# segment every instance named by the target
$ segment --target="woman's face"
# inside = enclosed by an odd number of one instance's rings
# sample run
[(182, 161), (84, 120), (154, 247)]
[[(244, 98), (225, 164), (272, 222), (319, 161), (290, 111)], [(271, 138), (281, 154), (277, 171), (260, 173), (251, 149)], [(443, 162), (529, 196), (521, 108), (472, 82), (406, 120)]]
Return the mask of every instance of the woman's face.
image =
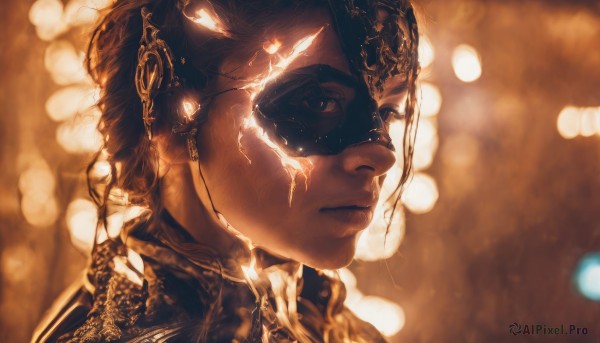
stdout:
[[(357, 235), (370, 224), (385, 174), (395, 161), (394, 152), (381, 144), (369, 142), (350, 146), (335, 155), (309, 155), (305, 157), (295, 157), (282, 148), (255, 119), (252, 113), (254, 101), (273, 80), (285, 77), (296, 70), (316, 65), (326, 65), (351, 77), (351, 71), (326, 12), (317, 12), (301, 24), (263, 38), (265, 43), (257, 46), (258, 53), (251, 63), (230, 58), (220, 67), (220, 72), (234, 77), (219, 77), (215, 90), (220, 91), (236, 87), (246, 89), (226, 92), (213, 99), (207, 121), (202, 124), (198, 136), (199, 164), (215, 208), (235, 229), (251, 239), (254, 244), (274, 254), (323, 269), (339, 268), (350, 263), (354, 254)], [(357, 96), (357, 90), (334, 80), (319, 85), (324, 94), (335, 94), (335, 100), (326, 96), (301, 100), (302, 105), (325, 116), (331, 113), (348, 110), (348, 103)], [(400, 89), (402, 78), (389, 79), (379, 104), (399, 104), (404, 95)], [(310, 45), (302, 39), (317, 34)], [(273, 54), (278, 42), (282, 42), (279, 50)]]

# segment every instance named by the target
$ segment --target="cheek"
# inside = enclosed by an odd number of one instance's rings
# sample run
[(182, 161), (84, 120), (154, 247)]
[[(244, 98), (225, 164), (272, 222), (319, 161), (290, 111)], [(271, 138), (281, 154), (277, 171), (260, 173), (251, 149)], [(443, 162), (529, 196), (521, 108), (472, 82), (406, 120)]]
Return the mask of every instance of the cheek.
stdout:
[(280, 157), (261, 137), (262, 131), (251, 128), (242, 129), (242, 136), (239, 135), (243, 122), (249, 115), (250, 107), (237, 105), (217, 111), (201, 128), (199, 143), (201, 166), (209, 191), (216, 209), (223, 214), (233, 227), (248, 237), (256, 244), (276, 254), (314, 265), (319, 261), (328, 265), (340, 265), (350, 260), (354, 250), (354, 243), (352, 237), (338, 238), (331, 223), (322, 222), (318, 209), (333, 188), (338, 188), (333, 159), (324, 157), (310, 157), (312, 168), (308, 180), (300, 173), (296, 176), (291, 208), (288, 199), (291, 183), (290, 169), (283, 165)]
[(215, 206), (234, 227), (255, 241), (264, 235), (265, 228), (281, 225), (281, 221), (289, 217), (290, 211), (287, 200), (290, 184), (290, 180), (277, 155), (250, 130), (244, 129), (240, 132), (244, 120), (249, 116), (250, 106), (234, 105), (227, 108), (215, 108), (207, 122), (202, 125), (199, 140), (201, 165), (207, 185)]

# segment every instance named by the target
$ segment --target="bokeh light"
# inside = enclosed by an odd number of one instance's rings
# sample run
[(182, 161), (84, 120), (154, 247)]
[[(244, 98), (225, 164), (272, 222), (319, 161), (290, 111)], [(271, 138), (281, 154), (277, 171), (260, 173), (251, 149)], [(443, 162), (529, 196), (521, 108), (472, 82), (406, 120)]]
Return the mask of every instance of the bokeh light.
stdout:
[(63, 3), (58, 0), (37, 0), (31, 7), (29, 13), (29, 19), (32, 24), (36, 26), (36, 32), (39, 38), (46, 41), (50, 41), (66, 31), (68, 30), (68, 26), (63, 20)]
[(479, 143), (475, 137), (466, 133), (457, 133), (449, 136), (446, 140), (441, 152), (441, 157), (444, 162), (449, 165), (456, 168), (469, 168), (475, 163), (479, 155)]
[(26, 221), (30, 224), (37, 227), (43, 227), (51, 225), (57, 220), (59, 213), (59, 206), (54, 194), (55, 188), (55, 180), (53, 174), (45, 160), (39, 158), (30, 162), (30, 166), (26, 170), (22, 172), (19, 178), (18, 186), (22, 196), (21, 201), (21, 211)]
[(62, 121), (73, 118), (76, 114), (88, 111), (95, 105), (99, 98), (99, 89), (86, 86), (70, 86), (58, 90), (47, 99), (46, 106), (46, 112), (51, 119), (55, 121)]
[(595, 135), (600, 135), (600, 107), (587, 107), (565, 106), (558, 115), (557, 122), (557, 128), (560, 135), (566, 139), (571, 139), (578, 136), (589, 137)]
[(467, 82), (472, 82), (478, 79), (482, 73), (482, 68), (479, 55), (473, 47), (465, 44), (461, 44), (453, 50), (452, 63), (455, 74), (460, 81)]
[(340, 279), (344, 284), (346, 288), (346, 298), (344, 304), (359, 318), (371, 324), (385, 336), (391, 337), (397, 334), (405, 325), (405, 314), (403, 308), (393, 302), (381, 297), (365, 295), (357, 288), (357, 280), (353, 273), (347, 268), (343, 268), (337, 271)]
[(72, 244), (79, 250), (85, 253), (90, 252), (92, 248), (98, 219), (96, 206), (89, 200), (79, 198), (72, 201), (67, 208), (66, 219), (67, 225), (70, 235)]
[(30, 224), (37, 227), (43, 227), (51, 225), (57, 220), (59, 213), (58, 203), (56, 199), (53, 195), (43, 194), (33, 196), (24, 196), (21, 200), (21, 211), (26, 221)]
[(414, 148), (415, 149), (413, 159), (413, 167), (415, 171), (419, 171), (428, 168), (432, 163), (438, 148), (438, 135), (436, 126), (431, 118), (422, 118), (420, 120)]
[(440, 110), (442, 103), (442, 96), (440, 91), (438, 87), (430, 83), (426, 82), (421, 82), (420, 85), (421, 94), (421, 98), (419, 102), (420, 106), (420, 114), (424, 117), (429, 117), (437, 115)]
[(389, 214), (384, 213), (384, 207), (380, 202), (377, 206), (374, 212), (374, 218), (370, 225), (361, 233), (357, 242), (355, 257), (357, 260), (368, 261), (374, 261), (388, 258), (392, 256), (397, 252), (405, 232), (405, 219), (401, 204), (397, 207), (391, 224), (387, 232), (387, 224), (389, 220)]
[(431, 176), (420, 172), (415, 174), (413, 178), (409, 183), (402, 197), (405, 205), (412, 213), (420, 214), (429, 212), (435, 205), (438, 199), (439, 195), (436, 182)]
[(78, 53), (73, 45), (69, 41), (63, 40), (59, 40), (51, 43), (47, 48), (45, 54), (45, 67), (50, 73), (55, 83), (59, 85), (66, 85), (76, 83), (83, 83), (87, 81), (87, 76), (84, 67), (84, 57), (83, 53)]
[(102, 145), (102, 137), (100, 133), (97, 129), (100, 113), (96, 107), (85, 113), (77, 116), (60, 124), (57, 128), (56, 133), (56, 139), (61, 146), (69, 153), (85, 153), (98, 151)]
[(575, 282), (580, 293), (589, 299), (597, 301), (600, 301), (600, 253), (593, 253), (583, 257), (579, 263), (575, 272)]
[(107, 5), (108, 1), (97, 1), (85, 0), (71, 0), (67, 5), (64, 12), (65, 20), (69, 25), (73, 26), (77, 26), (94, 23), (99, 16), (99, 9), (100, 9)]
[(372, 324), (374, 326), (384, 335), (390, 337), (398, 333), (405, 326), (405, 314), (403, 309), (398, 305), (390, 301), (380, 297), (374, 296), (364, 296), (357, 301), (358, 302), (349, 308), (361, 319)]
[(32, 271), (35, 262), (36, 254), (31, 248), (23, 244), (20, 245), (9, 247), (4, 250), (1, 255), (1, 268), (0, 270), (3, 277), (12, 282), (20, 282), (26, 280)]
[(433, 62), (435, 58), (435, 54), (433, 46), (428, 36), (422, 35), (419, 39), (419, 45), (418, 50), (419, 58), (419, 62), (422, 68), (426, 68), (430, 66)]

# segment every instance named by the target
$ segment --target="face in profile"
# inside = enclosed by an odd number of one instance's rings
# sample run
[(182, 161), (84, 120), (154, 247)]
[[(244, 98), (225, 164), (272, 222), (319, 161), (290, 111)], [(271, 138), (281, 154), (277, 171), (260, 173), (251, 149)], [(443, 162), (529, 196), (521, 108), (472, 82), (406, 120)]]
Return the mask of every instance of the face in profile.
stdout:
[(338, 268), (348, 264), (354, 255), (356, 238), (370, 223), (385, 175), (395, 162), (394, 152), (386, 128), (404, 96), (404, 79), (401, 74), (386, 81), (382, 93), (373, 98), (364, 86), (362, 76), (352, 72), (328, 14), (324, 12), (316, 12), (301, 24), (265, 37), (251, 63), (231, 57), (222, 63), (219, 72), (231, 77), (219, 77), (216, 87), (217, 92), (235, 88), (212, 99), (208, 120), (201, 125), (198, 137), (199, 163), (214, 206), (235, 229), (251, 239), (254, 244), (274, 254), (323, 269)]

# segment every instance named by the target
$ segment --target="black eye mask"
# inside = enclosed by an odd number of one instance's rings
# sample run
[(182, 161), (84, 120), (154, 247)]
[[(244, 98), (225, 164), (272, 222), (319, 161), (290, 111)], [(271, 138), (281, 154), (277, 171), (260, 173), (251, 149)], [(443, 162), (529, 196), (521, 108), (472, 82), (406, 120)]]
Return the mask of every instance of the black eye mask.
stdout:
[[(375, 99), (381, 98), (386, 80), (404, 73), (407, 83), (413, 83), (418, 73), (418, 32), (412, 8), (407, 0), (327, 0), (333, 23), (351, 70), (352, 76), (326, 65), (317, 65), (290, 72), (268, 85), (256, 99), (254, 109), (257, 120), (273, 140), (277, 142), (292, 155), (303, 156), (315, 154), (326, 155), (337, 154), (349, 146), (370, 142), (378, 143), (394, 151), (386, 126), (389, 117), (398, 115), (396, 108), (379, 108)], [(331, 91), (324, 83), (337, 83), (354, 90), (354, 96), (349, 100)]]
[[(390, 107), (378, 108), (377, 102), (371, 97), (365, 85), (356, 78), (327, 65), (314, 65), (289, 72), (268, 85), (255, 99), (254, 108), (256, 119), (274, 141), (287, 150), (291, 155), (304, 156), (316, 154), (323, 155), (337, 154), (349, 146), (369, 142), (378, 143), (389, 149), (394, 150), (386, 125), (388, 120), (397, 114), (396, 109)], [(349, 100), (343, 93), (354, 93)], [(335, 91), (341, 87), (346, 88), (348, 92)]]

